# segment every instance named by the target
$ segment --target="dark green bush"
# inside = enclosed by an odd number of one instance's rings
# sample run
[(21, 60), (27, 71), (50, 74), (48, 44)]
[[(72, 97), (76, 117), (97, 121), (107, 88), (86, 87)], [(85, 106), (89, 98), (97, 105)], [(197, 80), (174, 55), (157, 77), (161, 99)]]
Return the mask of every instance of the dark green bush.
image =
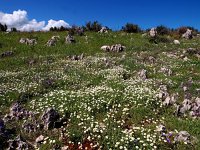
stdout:
[(17, 32), (17, 30), (14, 26), (12, 29), (11, 27), (11, 32)]
[(122, 27), (122, 31), (124, 31), (128, 33), (137, 33), (141, 32), (141, 30), (139, 26), (135, 24), (129, 23), (126, 24), (126, 25)]
[(157, 26), (157, 29), (156, 27), (158, 35), (169, 35), (170, 33), (170, 29), (165, 26), (161, 25), (159, 26)]
[(7, 25), (5, 23), (4, 25), (0, 23), (0, 31), (6, 32), (7, 30)]
[(93, 31), (98, 32), (102, 27), (102, 25), (97, 21), (95, 21), (93, 22), (90, 21), (86, 23), (86, 27), (85, 27), (87, 31)]

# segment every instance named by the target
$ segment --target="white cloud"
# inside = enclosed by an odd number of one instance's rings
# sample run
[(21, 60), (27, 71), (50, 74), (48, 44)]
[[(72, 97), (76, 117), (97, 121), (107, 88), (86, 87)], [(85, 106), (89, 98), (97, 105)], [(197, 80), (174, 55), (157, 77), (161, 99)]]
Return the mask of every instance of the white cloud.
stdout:
[(30, 20), (28, 19), (27, 12), (24, 10), (19, 10), (17, 11), (13, 11), (13, 13), (11, 14), (0, 12), (0, 23), (5, 24), (8, 26), (8, 30), (9, 29), (13, 27), (14, 27), (21, 31), (38, 31), (42, 30), (47, 31), (51, 28), (49, 27), (59, 27), (63, 26), (66, 27), (70, 27), (68, 23), (67, 23), (63, 20), (56, 21), (51, 19), (52, 20), (49, 20), (47, 25), (45, 25), (45, 21), (40, 21), (39, 23), (36, 19)]
[(66, 27), (70, 27), (68, 23), (67, 23), (63, 20), (56, 21), (51, 19), (52, 20), (49, 20), (47, 25), (42, 29), (46, 31), (47, 31), (52, 27), (62, 27), (60, 26)]

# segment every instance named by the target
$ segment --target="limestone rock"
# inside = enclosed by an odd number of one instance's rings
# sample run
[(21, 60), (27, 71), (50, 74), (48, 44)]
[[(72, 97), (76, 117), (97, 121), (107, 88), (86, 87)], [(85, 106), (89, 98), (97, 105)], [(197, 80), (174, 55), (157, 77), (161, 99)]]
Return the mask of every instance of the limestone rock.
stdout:
[(73, 36), (72, 35), (68, 35), (65, 39), (65, 43), (70, 44), (71, 43), (75, 43), (75, 40)]
[(60, 117), (58, 112), (52, 108), (48, 108), (43, 114), (41, 118), (41, 119), (44, 123), (44, 127), (49, 130), (49, 129), (53, 129), (54, 127), (55, 122), (60, 118), (58, 117)]
[(151, 28), (150, 32), (149, 33), (150, 37), (154, 37), (153, 38), (157, 36), (157, 32), (156, 28)]
[(181, 131), (176, 135), (175, 139), (174, 137), (175, 142), (185, 142), (190, 143), (190, 134), (186, 131)]
[(192, 30), (188, 29), (187, 30), (182, 36), (183, 38), (188, 39), (192, 39), (193, 38), (192, 34)]

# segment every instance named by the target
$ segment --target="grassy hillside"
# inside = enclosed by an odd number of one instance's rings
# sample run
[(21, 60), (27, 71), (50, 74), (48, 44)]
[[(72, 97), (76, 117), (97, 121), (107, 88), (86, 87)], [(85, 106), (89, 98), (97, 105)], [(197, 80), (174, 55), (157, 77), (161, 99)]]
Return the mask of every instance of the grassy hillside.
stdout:
[[(107, 34), (102, 34), (90, 32), (86, 32), (86, 36), (75, 36), (76, 43), (72, 44), (65, 44), (64, 37), (68, 34), (65, 32), (35, 32), (31, 33), (0, 33), (0, 54), (6, 51), (13, 51), (13, 55), (0, 58), (0, 119), (9, 113), (11, 105), (17, 101), (20, 102), (20, 106), (34, 113), (34, 117), (23, 117), (19, 119), (11, 119), (5, 123), (7, 129), (15, 129), (9, 137), (9, 139), (13, 139), (19, 134), (34, 146), (35, 140), (39, 135), (43, 135), (46, 139), (42, 144), (37, 146), (41, 149), (52, 149), (58, 147), (68, 146), (69, 149), (78, 149), (82, 143), (83, 149), (111, 149), (160, 149), (164, 150), (173, 149), (181, 150), (188, 149), (200, 149), (200, 122), (198, 117), (194, 119), (190, 116), (188, 110), (184, 115), (178, 116), (174, 114), (177, 105), (182, 103), (187, 95), (192, 102), (200, 95), (198, 90), (200, 87), (200, 61), (198, 55), (185, 52), (188, 48), (192, 48), (196, 49), (200, 48), (200, 38), (195, 38), (191, 40), (180, 39), (181, 44), (177, 45), (173, 44), (173, 39), (169, 38), (167, 43), (160, 42), (159, 44), (150, 43), (148, 37), (144, 37), (140, 34), (129, 34), (122, 32), (111, 32)], [(28, 133), (24, 130), (24, 125), (29, 123), (35, 125), (39, 123), (43, 124), (41, 117), (45, 110), (50, 107), (54, 108), (60, 115), (60, 118), (65, 117), (67, 122), (60, 128), (46, 130), (35, 127), (35, 131)], [(163, 100), (158, 97), (161, 85), (166, 85), (169, 96), (177, 95), (175, 104), (167, 106), (163, 106)], [(104, 52), (99, 48), (103, 45), (111, 45), (119, 43), (126, 46), (126, 50), (120, 53), (108, 52)], [(187, 131), (191, 136), (191, 143), (177, 142), (176, 144), (174, 139), (179, 131)], [(37, 39), (38, 44), (31, 46), (19, 43), (19, 39), (23, 37), (26, 38), (33, 38)], [(56, 46), (48, 47), (44, 44), (54, 35), (58, 35), (61, 37)], [(144, 68), (147, 72), (147, 79), (141, 79), (138, 74)], [(73, 55), (81, 55), (83, 52), (84, 58), (78, 61), (69, 59)], [(156, 131), (160, 125), (165, 125), (166, 131)], [(4, 140), (0, 138), (0, 141), (6, 145)], [(183, 86), (188, 88), (184, 91)], [(161, 68), (165, 68), (164, 72)]]

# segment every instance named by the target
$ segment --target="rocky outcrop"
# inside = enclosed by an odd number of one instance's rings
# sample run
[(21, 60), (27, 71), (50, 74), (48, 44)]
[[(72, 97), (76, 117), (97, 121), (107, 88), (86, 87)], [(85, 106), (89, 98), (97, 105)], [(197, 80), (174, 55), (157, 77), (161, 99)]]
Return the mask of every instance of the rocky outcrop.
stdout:
[(47, 130), (54, 128), (55, 122), (58, 121), (58, 120), (60, 116), (58, 112), (52, 108), (48, 108), (43, 114), (41, 117), (41, 119), (44, 123), (44, 125), (45, 129), (49, 129)]

